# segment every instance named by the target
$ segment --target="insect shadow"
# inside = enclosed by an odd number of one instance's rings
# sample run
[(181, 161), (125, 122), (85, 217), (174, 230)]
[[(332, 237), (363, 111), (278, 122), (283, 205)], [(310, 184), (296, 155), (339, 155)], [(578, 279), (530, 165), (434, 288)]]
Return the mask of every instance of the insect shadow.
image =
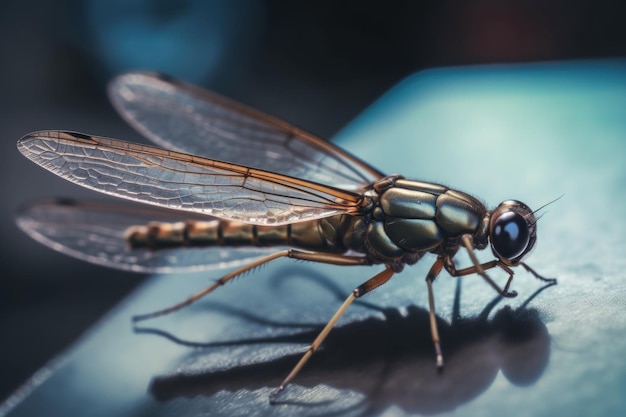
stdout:
[[(503, 297), (497, 296), (475, 317), (460, 317), (461, 280), (457, 280), (451, 323), (437, 317), (442, 340), (446, 349), (447, 361), (445, 370), (439, 373), (432, 363), (432, 341), (430, 337), (428, 309), (410, 305), (403, 314), (396, 308), (384, 308), (359, 300), (360, 305), (381, 312), (383, 317), (374, 317), (338, 326), (333, 330), (321, 349), (299, 376), (298, 385), (312, 387), (322, 383), (340, 390), (357, 391), (365, 396), (364, 414), (376, 414), (394, 405), (410, 413), (436, 413), (451, 410), (477, 397), (489, 388), (500, 370), (511, 383), (520, 386), (531, 385), (539, 379), (548, 364), (550, 353), (550, 336), (538, 310), (527, 307), (533, 298), (555, 283), (544, 285), (515, 309), (506, 306), (490, 314)], [(153, 378), (149, 390), (153, 397), (160, 401), (169, 401), (181, 397), (211, 396), (221, 391), (253, 390), (276, 386), (301, 355), (299, 351), (267, 362), (244, 365), (216, 371), (171, 374)], [(218, 347), (268, 344), (309, 343), (316, 336), (323, 323), (292, 335), (208, 343), (183, 340), (168, 332), (154, 328), (136, 327), (135, 333), (158, 335), (178, 344), (193, 348), (195, 356), (204, 349), (213, 349)], [(303, 326), (302, 324), (277, 323), (225, 305), (211, 305), (218, 310), (260, 323), (278, 327)], [(320, 274), (312, 271), (307, 277), (322, 285), (339, 299), (343, 297), (341, 290), (332, 282)]]

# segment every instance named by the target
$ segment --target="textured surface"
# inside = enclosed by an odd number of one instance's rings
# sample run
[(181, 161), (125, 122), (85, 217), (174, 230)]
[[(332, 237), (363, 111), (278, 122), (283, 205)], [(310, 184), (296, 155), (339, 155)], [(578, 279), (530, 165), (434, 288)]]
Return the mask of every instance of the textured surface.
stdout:
[[(516, 300), (497, 300), (489, 287), (475, 277), (454, 281), (443, 274), (434, 286), (446, 367), (442, 374), (436, 374), (427, 321), (424, 275), (433, 258), (427, 257), (349, 311), (329, 339), (325, 349), (312, 360), (285, 395), (285, 403), (270, 409), (266, 397), (293, 365), (302, 350), (351, 289), (375, 273), (373, 269), (320, 267), (279, 261), (220, 290), (218, 294), (178, 314), (143, 323), (144, 330), (133, 333), (129, 316), (171, 304), (208, 283), (207, 274), (156, 277), (131, 296), (61, 359), (33, 379), (34, 388), (10, 415), (328, 415), (377, 415), (382, 413), (480, 415), (622, 415), (626, 409), (626, 365), (621, 359), (626, 352), (626, 293), (624, 285), (626, 155), (626, 65), (623, 61), (443, 70), (414, 75), (392, 90), (339, 135), (340, 144), (388, 174), (396, 171), (412, 178), (441, 182), (479, 197), (492, 208), (504, 199), (517, 198), (535, 209), (563, 194), (563, 198), (547, 207), (538, 225), (538, 244), (527, 263), (546, 276), (558, 276), (559, 284), (536, 294), (542, 284), (520, 269), (512, 286), (520, 294)], [(460, 264), (467, 265), (467, 257), (459, 253)]]

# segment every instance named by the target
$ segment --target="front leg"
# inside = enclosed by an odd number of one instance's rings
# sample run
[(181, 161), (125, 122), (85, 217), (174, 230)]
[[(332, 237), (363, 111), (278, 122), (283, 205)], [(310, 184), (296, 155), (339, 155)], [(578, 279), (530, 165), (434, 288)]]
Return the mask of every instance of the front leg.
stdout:
[[(461, 239), (462, 244), (466, 248), (474, 266), (457, 270), (451, 257), (447, 257), (444, 266), (447, 272), (454, 277), (458, 277), (477, 273), (491, 286), (495, 289), (499, 295), (509, 298), (517, 297), (517, 291), (508, 291), (514, 275), (514, 271), (500, 260), (494, 260), (487, 262), (481, 264), (474, 253), (474, 250), (470, 236), (464, 235)], [(509, 276), (504, 288), (500, 288), (484, 271), (495, 267), (499, 267), (509, 274)]]

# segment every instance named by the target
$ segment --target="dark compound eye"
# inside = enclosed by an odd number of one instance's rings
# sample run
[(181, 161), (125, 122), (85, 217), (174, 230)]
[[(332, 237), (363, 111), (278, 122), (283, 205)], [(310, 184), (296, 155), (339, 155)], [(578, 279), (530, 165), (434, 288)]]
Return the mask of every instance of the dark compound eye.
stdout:
[(506, 259), (513, 259), (521, 255), (526, 248), (529, 242), (529, 227), (524, 217), (517, 213), (509, 211), (502, 214), (495, 220), (491, 238), (493, 247), (497, 254)]

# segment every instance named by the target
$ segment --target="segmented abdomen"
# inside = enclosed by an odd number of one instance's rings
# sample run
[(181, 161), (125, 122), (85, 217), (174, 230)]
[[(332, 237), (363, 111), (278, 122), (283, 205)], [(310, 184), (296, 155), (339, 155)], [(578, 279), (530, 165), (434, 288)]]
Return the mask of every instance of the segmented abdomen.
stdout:
[(149, 248), (153, 250), (176, 247), (197, 247), (220, 246), (232, 247), (251, 246), (261, 247), (282, 246), (288, 246), (317, 251), (340, 253), (346, 250), (343, 244), (337, 225), (343, 223), (339, 217), (332, 218), (277, 226), (264, 226), (240, 223), (226, 220), (194, 221), (171, 223), (153, 222), (143, 226), (132, 226), (126, 231), (125, 236), (131, 248)]

